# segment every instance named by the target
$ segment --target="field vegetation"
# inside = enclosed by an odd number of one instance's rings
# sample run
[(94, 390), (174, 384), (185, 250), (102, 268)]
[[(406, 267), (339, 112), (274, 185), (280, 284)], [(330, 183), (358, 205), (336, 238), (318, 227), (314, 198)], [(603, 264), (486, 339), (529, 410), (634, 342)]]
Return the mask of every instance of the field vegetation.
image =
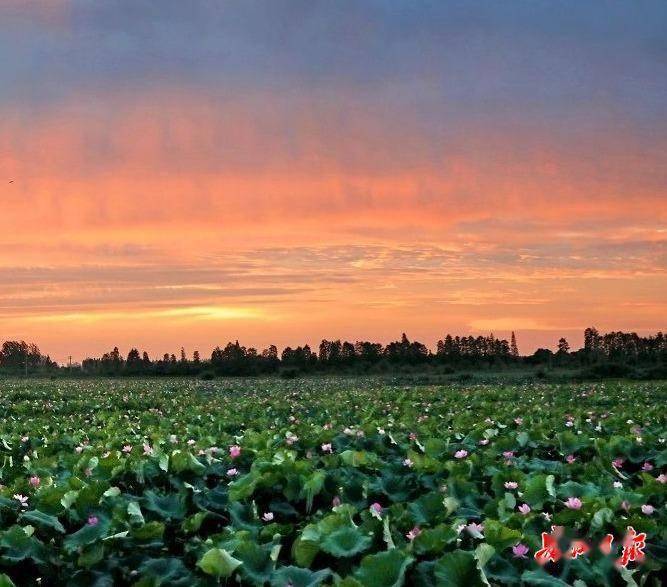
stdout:
[[(0, 585), (205, 585), (228, 584), (296, 586), (501, 585), (659, 585), (665, 568), (667, 547), (665, 412), (667, 385), (663, 382), (499, 385), (393, 385), (376, 378), (318, 378), (304, 379), (226, 379), (210, 381), (178, 379), (6, 380), (0, 384)], [(584, 555), (568, 559), (566, 544), (561, 559), (540, 566), (533, 557), (553, 525), (562, 526), (567, 538), (586, 540), (592, 549)], [(616, 565), (628, 526), (645, 535), (645, 561)], [(596, 547), (610, 533), (615, 537), (609, 556)]]

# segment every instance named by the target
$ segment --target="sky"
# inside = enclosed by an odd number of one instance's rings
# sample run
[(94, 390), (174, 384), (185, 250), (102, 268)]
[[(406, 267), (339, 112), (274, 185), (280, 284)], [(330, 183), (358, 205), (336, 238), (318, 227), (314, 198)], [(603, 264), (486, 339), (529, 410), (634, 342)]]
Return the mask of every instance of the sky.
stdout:
[(154, 355), (196, 349), (205, 354), (232, 339), (251, 346), (317, 344), (321, 338), (391, 341), (404, 332), (432, 347), (445, 333), (506, 336), (514, 329), (524, 354), (540, 346), (553, 348), (562, 334), (579, 347), (584, 327), (652, 332), (667, 327), (667, 8), (664, 0), (630, 2), (517, 0), (510, 2), (453, 1), (195, 0), (0, 0), (0, 339), (29, 339), (60, 362), (136, 346)]

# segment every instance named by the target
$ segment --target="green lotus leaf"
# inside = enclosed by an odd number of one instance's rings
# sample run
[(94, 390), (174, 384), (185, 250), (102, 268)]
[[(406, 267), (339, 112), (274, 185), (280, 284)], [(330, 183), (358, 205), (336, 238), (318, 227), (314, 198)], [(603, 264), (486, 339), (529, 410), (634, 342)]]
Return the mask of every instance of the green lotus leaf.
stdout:
[(30, 523), (42, 528), (49, 528), (63, 534), (67, 531), (65, 529), (57, 517), (44, 513), (38, 510), (31, 510), (21, 514), (20, 519), (24, 522)]
[(342, 527), (327, 535), (322, 541), (320, 545), (320, 549), (338, 558), (347, 558), (352, 557), (368, 549), (372, 543), (372, 539), (368, 535), (364, 535), (358, 528), (350, 527)]
[(478, 561), (472, 552), (459, 550), (454, 552), (443, 555), (436, 563), (433, 570), (437, 585), (453, 587), (479, 587), (488, 586), (488, 583), (478, 565)]
[(201, 568), (206, 574), (212, 575), (218, 578), (229, 578), (233, 573), (243, 562), (235, 558), (224, 549), (216, 548), (212, 548), (205, 553), (197, 563), (197, 566)]
[(180, 559), (171, 557), (165, 558), (146, 559), (139, 567), (138, 571), (144, 581), (149, 580), (151, 585), (160, 586), (188, 587), (194, 584), (192, 573), (188, 570)]
[(240, 569), (241, 574), (248, 580), (260, 584), (268, 582), (275, 567), (275, 562), (272, 558), (270, 545), (260, 545), (250, 540), (240, 543), (234, 552), (234, 557), (243, 563)]
[(47, 547), (33, 536), (29, 536), (23, 528), (15, 525), (0, 534), (0, 539), (1, 559), (12, 564), (28, 559), (31, 559), (40, 564), (45, 564), (49, 556)]
[(455, 529), (443, 524), (440, 524), (434, 528), (421, 530), (420, 534), (413, 540), (413, 547), (416, 554), (438, 554), (442, 552), (448, 544), (453, 543), (459, 536)]
[(414, 524), (421, 526), (426, 525), (435, 525), (443, 521), (447, 515), (447, 510), (444, 504), (444, 496), (438, 492), (431, 492), (408, 504), (408, 510), (412, 517)]
[(413, 561), (413, 557), (397, 549), (393, 549), (387, 551), (365, 556), (362, 560), (360, 566), (354, 574), (354, 578), (360, 581), (360, 583), (366, 587), (400, 587), (404, 582), (404, 578), (406, 571)]
[(251, 496), (255, 490), (258, 482), (258, 478), (256, 474), (250, 473), (233, 482), (229, 486), (228, 495), (230, 501), (239, 501), (247, 498)]
[(182, 520), (185, 516), (187, 510), (185, 502), (185, 496), (181, 494), (159, 494), (151, 490), (147, 490), (144, 495), (143, 503), (146, 509), (156, 514), (161, 518), (165, 520)]
[(206, 466), (199, 461), (195, 456), (188, 452), (176, 450), (171, 455), (169, 459), (169, 466), (175, 473), (190, 472), (197, 474), (201, 474), (206, 470)]
[(67, 551), (72, 552), (82, 547), (95, 542), (107, 536), (110, 526), (110, 521), (104, 517), (100, 517), (96, 524), (86, 524), (76, 532), (67, 536), (64, 540), (63, 545)]
[(283, 587), (287, 585), (294, 587), (317, 587), (330, 578), (332, 572), (328, 569), (316, 571), (312, 571), (294, 566), (287, 566), (279, 569), (274, 572), (271, 578), (271, 587)]
[(535, 585), (539, 587), (568, 587), (568, 583), (560, 579), (549, 574), (542, 570), (534, 571), (524, 571), (521, 577), (522, 582), (528, 585)]
[(484, 536), (487, 542), (497, 550), (501, 551), (508, 547), (513, 545), (520, 541), (522, 535), (520, 531), (509, 528), (505, 526), (497, 520), (488, 519), (484, 521)]

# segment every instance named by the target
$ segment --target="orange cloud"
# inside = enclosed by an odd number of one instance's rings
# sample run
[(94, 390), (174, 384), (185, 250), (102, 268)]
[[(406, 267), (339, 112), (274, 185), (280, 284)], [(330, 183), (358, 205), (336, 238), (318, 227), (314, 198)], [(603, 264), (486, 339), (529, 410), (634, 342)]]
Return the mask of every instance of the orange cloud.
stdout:
[(474, 128), (452, 129), (450, 137), (430, 137), (404, 120), (392, 125), (384, 118), (342, 109), (328, 100), (293, 100), (277, 95), (274, 104), (252, 96), (206, 98), (175, 92), (134, 96), (118, 95), (57, 105), (28, 115), (7, 109), (0, 117), (0, 168), (8, 180), (0, 182), (0, 326), (6, 335), (34, 339), (57, 356), (100, 351), (112, 344), (142, 344), (157, 353), (184, 343), (204, 350), (229, 338), (246, 339), (249, 344), (316, 342), (317, 336), (390, 339), (403, 329), (432, 343), (446, 330), (525, 330), (534, 345), (553, 338), (553, 330), (574, 331), (594, 322), (601, 328), (663, 328), (657, 317), (665, 316), (666, 214), (664, 187), (664, 145), (638, 146), (631, 136), (580, 136), (578, 142), (565, 142), (538, 129)]

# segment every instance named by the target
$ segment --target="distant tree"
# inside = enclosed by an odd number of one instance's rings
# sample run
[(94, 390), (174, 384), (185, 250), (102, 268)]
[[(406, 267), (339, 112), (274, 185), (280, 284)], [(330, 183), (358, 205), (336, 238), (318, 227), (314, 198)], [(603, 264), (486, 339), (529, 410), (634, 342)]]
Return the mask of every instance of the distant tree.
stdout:
[(352, 365), (356, 358), (356, 352), (354, 344), (346, 341), (342, 344), (341, 351), (341, 359), (342, 363), (348, 366)]
[(200, 356), (200, 354), (198, 350), (195, 350), (193, 353), (193, 361), (194, 365), (200, 365), (201, 361)]
[(515, 358), (519, 358), (519, 352), (517, 343), (515, 333), (513, 330), (511, 333), (510, 351), (510, 355)]
[(366, 364), (377, 364), (382, 359), (383, 347), (380, 343), (376, 343), (365, 341), (357, 341), (355, 344), (355, 354), (359, 361)]
[(570, 347), (568, 341), (563, 337), (561, 337), (558, 342), (558, 348), (557, 353), (560, 355), (566, 355), (569, 353)]
[(0, 352), (0, 365), (4, 368), (17, 371), (25, 366), (29, 353), (29, 346), (23, 341), (5, 341)]
[(429, 353), (428, 348), (423, 344), (416, 341), (412, 343), (404, 332), (400, 341), (391, 342), (385, 347), (384, 354), (391, 363), (398, 364), (412, 365), (422, 363), (428, 359)]
[(258, 362), (262, 372), (269, 373), (273, 373), (277, 371), (280, 364), (280, 360), (278, 354), (278, 348), (274, 345), (270, 345), (269, 347), (263, 350), (258, 358)]
[(527, 362), (534, 365), (541, 364), (551, 364), (553, 357), (553, 353), (550, 349), (539, 348), (535, 352), (531, 357), (529, 357)]
[(5, 341), (0, 351), (0, 367), (5, 371), (17, 373), (33, 373), (38, 370), (42, 370), (55, 368), (56, 364), (51, 361), (50, 357), (42, 355), (40, 350), (35, 344), (29, 344), (24, 341)]
[(143, 368), (143, 363), (139, 352), (136, 348), (132, 348), (129, 352), (126, 361), (125, 366), (128, 373), (133, 374), (138, 374), (142, 372)]
[(106, 353), (101, 357), (99, 367), (104, 374), (109, 375), (120, 375), (124, 365), (124, 361), (117, 346), (114, 349), (110, 352)]
[(593, 327), (585, 328), (584, 335), (584, 344), (583, 355), (585, 363), (591, 364), (596, 362), (600, 359), (602, 352), (602, 339), (597, 329)]

